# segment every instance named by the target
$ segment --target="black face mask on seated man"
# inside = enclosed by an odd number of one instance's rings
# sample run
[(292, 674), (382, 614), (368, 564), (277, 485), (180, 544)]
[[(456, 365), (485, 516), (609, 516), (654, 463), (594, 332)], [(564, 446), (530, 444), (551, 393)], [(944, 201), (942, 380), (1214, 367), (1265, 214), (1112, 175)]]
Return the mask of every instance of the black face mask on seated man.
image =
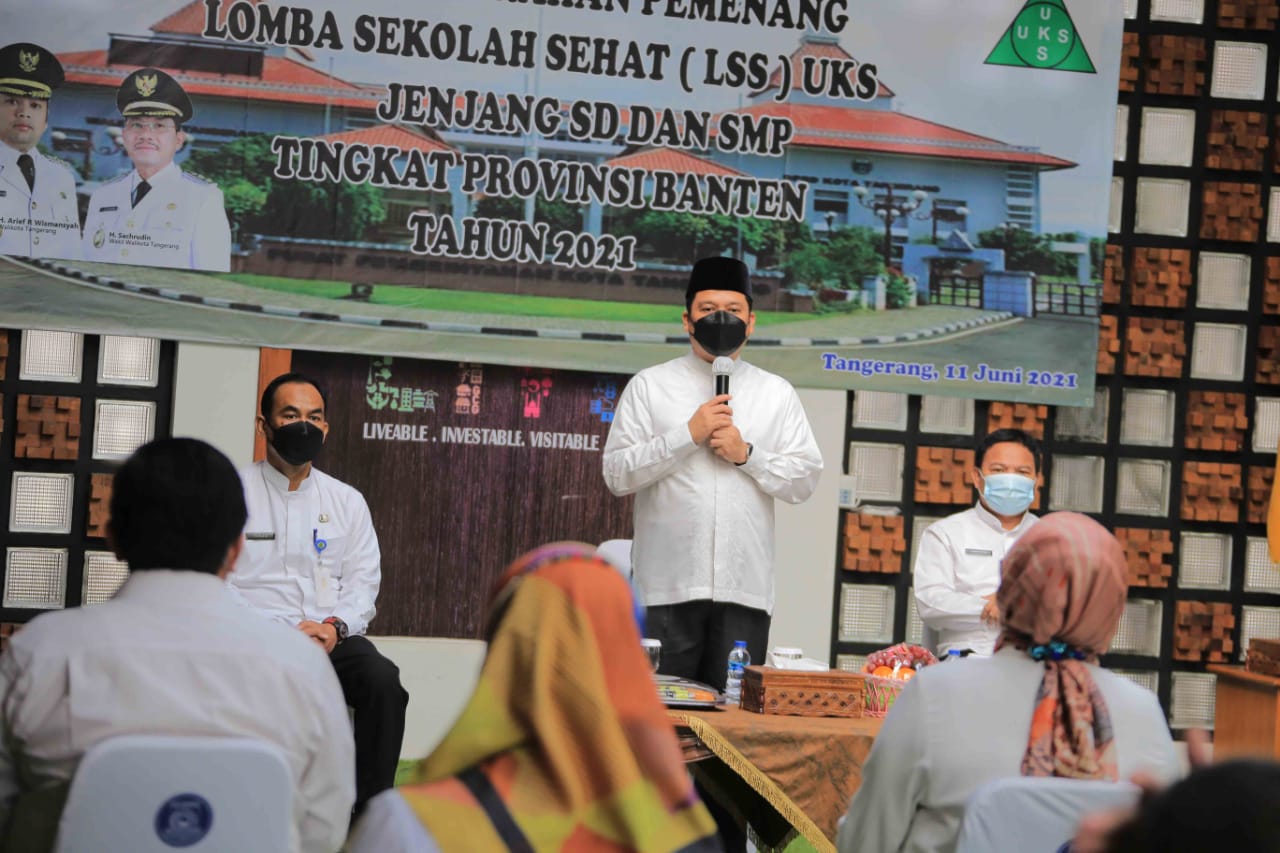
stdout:
[(313, 424), (306, 421), (297, 421), (271, 429), (270, 444), (285, 462), (291, 465), (303, 465), (314, 460), (322, 448), (325, 436), (323, 431)]
[(747, 324), (740, 318), (727, 311), (716, 311), (697, 320), (693, 325), (693, 337), (701, 347), (713, 356), (727, 356), (738, 350), (746, 340), (747, 332)]

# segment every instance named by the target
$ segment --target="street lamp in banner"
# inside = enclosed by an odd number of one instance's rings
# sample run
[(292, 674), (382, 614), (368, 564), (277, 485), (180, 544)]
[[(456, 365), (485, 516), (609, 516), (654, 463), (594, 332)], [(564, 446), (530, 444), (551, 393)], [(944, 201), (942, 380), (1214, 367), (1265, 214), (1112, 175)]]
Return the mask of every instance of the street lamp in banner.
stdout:
[(836, 215), (834, 211), (828, 210), (823, 215), (826, 225), (826, 239), (829, 243), (831, 239), (833, 230), (833, 226)]
[(892, 223), (901, 217), (907, 216), (921, 207), (928, 198), (928, 193), (918, 189), (903, 195), (895, 195), (891, 185), (883, 184), (884, 195), (872, 195), (872, 190), (864, 184), (854, 188), (853, 192), (859, 204), (870, 211), (884, 223), (884, 234), (882, 252), (884, 264), (888, 268), (892, 263)]
[(956, 222), (965, 220), (970, 212), (968, 208), (964, 206), (953, 208), (939, 208), (936, 202), (929, 210), (916, 213), (914, 218), (921, 221), (931, 221), (932, 233), (932, 242), (937, 244), (938, 236), (938, 224), (939, 220), (947, 222)]

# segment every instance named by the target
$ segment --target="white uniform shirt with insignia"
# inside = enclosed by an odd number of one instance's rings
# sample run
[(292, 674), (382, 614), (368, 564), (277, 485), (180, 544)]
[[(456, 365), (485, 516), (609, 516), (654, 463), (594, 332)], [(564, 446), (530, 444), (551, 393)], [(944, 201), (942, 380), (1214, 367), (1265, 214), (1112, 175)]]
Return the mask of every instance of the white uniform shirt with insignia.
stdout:
[(100, 186), (91, 196), (83, 237), (84, 257), (89, 260), (129, 264), (218, 271), (229, 271), (231, 245), (229, 224), (225, 213), (222, 192), (216, 185), (182, 170), (171, 162), (149, 180), (150, 189), (135, 208), (132, 203), (135, 188), (142, 180), (136, 170)]
[(74, 173), (64, 162), (44, 155), (33, 147), (30, 151), (36, 175), (34, 191), (29, 188), (18, 164), (19, 151), (0, 142), (0, 253), (19, 256), (76, 259), (80, 257), (80, 230)]
[(950, 649), (969, 649), (982, 655), (991, 655), (1002, 631), (1001, 626), (982, 623), (981, 616), (986, 596), (996, 593), (1001, 579), (1001, 562), (1018, 538), (1038, 520), (1028, 511), (1013, 530), (1005, 530), (1000, 520), (979, 502), (974, 507), (947, 517), (929, 526), (922, 535), (914, 566), (914, 592), (919, 615), (924, 624), (938, 633), (938, 655), (945, 656)]
[(320, 621), (332, 615), (344, 620), (351, 635), (363, 634), (376, 613), (375, 604), (381, 581), (380, 552), (368, 505), (359, 491), (314, 467), (296, 490), (290, 492), (288, 479), (264, 461), (240, 470), (248, 511), (244, 548), (227, 583), (243, 599), (269, 617), (295, 627), (302, 620)]

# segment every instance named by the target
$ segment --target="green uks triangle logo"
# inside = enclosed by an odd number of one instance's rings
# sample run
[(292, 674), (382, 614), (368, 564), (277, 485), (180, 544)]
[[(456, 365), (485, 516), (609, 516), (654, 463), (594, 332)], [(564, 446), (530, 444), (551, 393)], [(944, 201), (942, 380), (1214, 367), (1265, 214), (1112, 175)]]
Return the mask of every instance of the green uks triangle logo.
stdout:
[(986, 59), (985, 64), (1088, 73), (1097, 73), (1063, 0), (1027, 0), (1022, 9)]

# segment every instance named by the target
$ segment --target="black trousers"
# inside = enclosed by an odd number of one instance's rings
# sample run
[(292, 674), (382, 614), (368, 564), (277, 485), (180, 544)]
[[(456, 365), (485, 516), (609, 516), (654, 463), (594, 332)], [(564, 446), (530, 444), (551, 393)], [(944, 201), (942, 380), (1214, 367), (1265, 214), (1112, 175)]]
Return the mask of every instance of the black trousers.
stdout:
[[(771, 618), (767, 612), (735, 604), (699, 600), (685, 603), (648, 607), (646, 617), (646, 635), (662, 642), (659, 672), (697, 680), (723, 691), (727, 675), (727, 657), (736, 640), (745, 640), (753, 664), (764, 664)], [(695, 786), (717, 825), (719, 837), (726, 853), (745, 853), (747, 840), (745, 828), (740, 825), (732, 812), (716, 800), (712, 792), (695, 779)]]
[(347, 703), (354, 711), (354, 727), (356, 787), (355, 812), (360, 813), (370, 798), (382, 791), (393, 787), (403, 739), (408, 695), (400, 683), (398, 667), (377, 651), (372, 642), (362, 636), (352, 636), (336, 646), (329, 655)]
[(736, 604), (700, 600), (670, 605), (652, 606), (646, 609), (646, 635), (662, 642), (659, 672), (692, 679), (723, 690), (727, 672), (727, 657), (736, 640), (745, 640), (753, 664), (764, 664), (771, 618), (766, 612)]

